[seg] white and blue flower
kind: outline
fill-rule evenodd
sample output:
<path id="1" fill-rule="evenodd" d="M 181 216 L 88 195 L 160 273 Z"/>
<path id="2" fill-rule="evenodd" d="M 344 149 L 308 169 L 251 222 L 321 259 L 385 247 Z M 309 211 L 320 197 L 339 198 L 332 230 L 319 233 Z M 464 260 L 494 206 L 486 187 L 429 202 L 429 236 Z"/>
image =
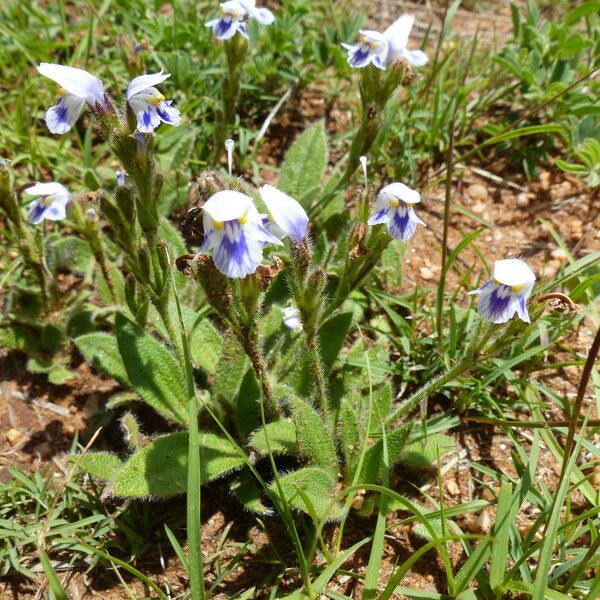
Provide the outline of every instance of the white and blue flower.
<path id="1" fill-rule="evenodd" d="M 28 219 L 30 223 L 37 224 L 46 219 L 54 221 L 63 220 L 66 216 L 66 209 L 71 199 L 68 190 L 62 185 L 56 182 L 48 182 L 46 183 L 38 183 L 24 190 L 24 193 L 37 197 L 31 203 L 29 207 Z"/>
<path id="2" fill-rule="evenodd" d="M 374 205 L 374 213 L 368 221 L 369 225 L 386 224 L 390 235 L 395 239 L 406 241 L 415 233 L 417 224 L 426 225 L 415 213 L 413 205 L 419 203 L 421 199 L 418 192 L 399 182 L 395 182 L 384 187 L 380 192 Z"/>
<path id="3" fill-rule="evenodd" d="M 527 264 L 521 259 L 507 259 L 495 261 L 494 265 L 493 278 L 476 290 L 469 292 L 469 294 L 479 294 L 478 305 L 478 311 L 482 318 L 496 324 L 504 323 L 511 319 L 515 313 L 525 322 L 529 323 L 530 319 L 527 309 L 527 301 L 530 296 L 536 279 L 534 274 Z"/>
<path id="4" fill-rule="evenodd" d="M 84 70 L 68 66 L 43 62 L 37 68 L 42 75 L 58 83 L 60 87 L 57 103 L 46 111 L 45 120 L 49 130 L 56 134 L 63 134 L 70 130 L 79 117 L 85 103 L 94 108 L 98 102 L 102 106 L 105 101 L 105 96 L 102 81 Z"/>
<path id="5" fill-rule="evenodd" d="M 353 67 L 358 68 L 362 68 L 372 64 L 378 68 L 385 69 L 385 61 L 388 51 L 388 42 L 384 35 L 374 30 L 360 30 L 357 43 L 353 45 L 344 43 L 341 45 L 348 50 L 348 64 Z"/>
<path id="6" fill-rule="evenodd" d="M 233 38 L 238 31 L 243 37 L 248 38 L 246 25 L 246 21 L 250 18 L 256 19 L 260 24 L 269 25 L 274 21 L 275 17 L 271 11 L 265 8 L 256 7 L 255 0 L 229 0 L 220 4 L 221 17 L 205 23 L 205 27 L 211 27 L 216 38 L 220 40 L 227 40 Z"/>
<path id="7" fill-rule="evenodd" d="M 203 207 L 204 241 L 198 253 L 211 251 L 215 265 L 225 275 L 232 278 L 242 278 L 255 272 L 262 261 L 264 246 L 270 244 L 282 245 L 281 241 L 266 229 L 259 214 L 250 197 L 240 192 L 225 190 L 213 194 Z"/>
<path id="8" fill-rule="evenodd" d="M 269 212 L 263 220 L 264 225 L 272 234 L 281 239 L 287 236 L 296 243 L 301 243 L 306 236 L 309 220 L 307 214 L 301 205 L 293 198 L 282 192 L 273 186 L 267 184 L 260 188 L 259 193 Z"/>
<path id="9" fill-rule="evenodd" d="M 138 76 L 131 81 L 126 92 L 126 99 L 136 117 L 138 131 L 144 133 L 151 133 L 163 122 L 177 127 L 181 122 L 180 112 L 171 106 L 172 101 L 166 99 L 155 86 L 163 82 L 171 76 L 162 72 Z"/>
<path id="10" fill-rule="evenodd" d="M 429 60 L 422 50 L 409 51 L 407 47 L 408 41 L 414 22 L 414 15 L 403 15 L 382 33 L 372 30 L 361 30 L 359 34 L 358 43 L 354 45 L 342 44 L 348 51 L 348 63 L 353 67 L 362 68 L 372 64 L 378 68 L 384 69 L 395 61 L 404 59 L 414 66 L 419 67 L 425 65 Z"/>

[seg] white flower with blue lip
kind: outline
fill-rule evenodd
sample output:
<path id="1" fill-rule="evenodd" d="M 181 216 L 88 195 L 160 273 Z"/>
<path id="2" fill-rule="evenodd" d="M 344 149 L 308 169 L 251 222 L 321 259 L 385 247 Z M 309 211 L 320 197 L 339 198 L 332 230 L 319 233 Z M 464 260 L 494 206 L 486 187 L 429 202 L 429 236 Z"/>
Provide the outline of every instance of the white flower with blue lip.
<path id="1" fill-rule="evenodd" d="M 198 253 L 212 251 L 213 259 L 216 266 L 222 273 L 231 278 L 242 278 L 255 272 L 262 261 L 264 246 L 268 244 L 282 245 L 282 242 L 264 227 L 260 216 L 250 197 L 240 192 L 225 190 L 213 194 L 203 207 L 204 241 Z"/>
<path id="2" fill-rule="evenodd" d="M 525 322 L 529 323 L 530 319 L 527 309 L 527 301 L 531 294 L 536 278 L 529 266 L 522 259 L 507 259 L 495 261 L 494 265 L 493 278 L 477 290 L 473 290 L 468 294 L 479 294 L 478 311 L 482 318 L 496 324 L 504 323 L 511 319 L 515 313 Z"/>
<path id="3" fill-rule="evenodd" d="M 66 218 L 66 210 L 67 206 L 70 201 L 70 195 L 67 189 L 62 185 L 56 182 L 50 182 L 46 183 L 38 183 L 24 190 L 25 194 L 38 197 L 32 201 L 29 207 L 28 219 L 30 223 L 37 224 L 46 219 L 56 221 Z"/>
<path id="4" fill-rule="evenodd" d="M 273 186 L 268 184 L 261 187 L 259 191 L 261 197 L 267 207 L 269 213 L 263 221 L 267 229 L 275 236 L 280 239 L 287 236 L 295 242 L 300 243 L 305 238 L 308 226 L 309 219 L 303 207 L 293 198 L 282 192 Z"/>
<path id="5" fill-rule="evenodd" d="M 265 8 L 256 7 L 255 0 L 229 0 L 220 4 L 221 17 L 205 23 L 205 27 L 211 27 L 216 38 L 220 40 L 227 40 L 232 38 L 238 31 L 243 37 L 248 38 L 246 27 L 246 20 L 250 18 L 255 18 L 260 24 L 269 25 L 274 21 L 275 17 L 271 11 Z"/>
<path id="6" fill-rule="evenodd" d="M 348 50 L 348 64 L 353 67 L 358 68 L 362 68 L 372 64 L 378 68 L 385 69 L 385 61 L 388 51 L 388 42 L 384 35 L 374 30 L 360 30 L 357 43 L 353 45 L 344 43 L 341 45 Z"/>
<path id="7" fill-rule="evenodd" d="M 361 30 L 359 34 L 358 43 L 354 45 L 342 44 L 348 51 L 348 62 L 352 67 L 361 68 L 371 64 L 383 70 L 397 60 L 404 59 L 414 66 L 419 67 L 425 65 L 429 60 L 422 50 L 409 51 L 407 47 L 408 41 L 414 22 L 414 15 L 403 15 L 382 33 L 372 30 Z"/>
<path id="8" fill-rule="evenodd" d="M 180 112 L 171 106 L 172 101 L 166 99 L 155 86 L 160 84 L 170 77 L 170 75 L 162 72 L 138 76 L 131 81 L 126 92 L 126 98 L 137 119 L 137 128 L 139 132 L 149 133 L 155 130 L 161 122 L 176 126 L 181 123 Z"/>
<path id="9" fill-rule="evenodd" d="M 416 191 L 401 183 L 395 182 L 384 187 L 380 192 L 374 206 L 374 213 L 368 221 L 369 225 L 386 224 L 390 235 L 395 239 L 406 241 L 414 234 L 417 224 L 426 225 L 415 213 L 413 205 L 420 202 L 420 194 Z"/>
<path id="10" fill-rule="evenodd" d="M 42 75 L 54 81 L 60 85 L 59 96 L 56 104 L 46 111 L 45 119 L 49 130 L 56 134 L 63 134 L 70 130 L 79 117 L 85 103 L 93 107 L 98 103 L 104 105 L 105 97 L 102 81 L 84 70 L 68 66 L 43 62 L 37 68 Z"/>

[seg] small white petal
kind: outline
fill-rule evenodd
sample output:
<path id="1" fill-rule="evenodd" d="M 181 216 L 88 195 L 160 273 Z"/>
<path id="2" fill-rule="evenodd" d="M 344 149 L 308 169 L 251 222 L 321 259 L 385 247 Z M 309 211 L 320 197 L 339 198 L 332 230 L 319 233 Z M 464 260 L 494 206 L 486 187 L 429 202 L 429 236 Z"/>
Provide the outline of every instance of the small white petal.
<path id="1" fill-rule="evenodd" d="M 161 101 L 157 108 L 157 113 L 160 118 L 162 122 L 175 126 L 180 125 L 181 121 L 180 111 L 177 109 L 171 106 L 171 101 Z"/>
<path id="2" fill-rule="evenodd" d="M 405 49 L 403 54 L 410 64 L 416 67 L 424 66 L 428 62 L 428 58 L 426 54 L 420 50 L 410 51 Z"/>
<path id="3" fill-rule="evenodd" d="M 59 64 L 41 63 L 37 68 L 40 73 L 57 83 L 68 92 L 85 99 L 88 103 L 93 104 L 97 101 L 102 103 L 104 99 L 104 93 L 102 81 L 89 73 L 85 70 Z"/>
<path id="4" fill-rule="evenodd" d="M 529 284 L 533 284 L 536 278 L 534 274 L 527 264 L 522 259 L 507 259 L 495 261 L 493 276 L 496 281 L 508 286 L 516 286 Z"/>
<path id="5" fill-rule="evenodd" d="M 136 94 L 151 87 L 158 85 L 163 82 L 171 76 L 169 73 L 165 74 L 161 70 L 159 73 L 142 75 L 135 78 L 130 82 L 126 92 L 127 101 Z"/>
<path id="6" fill-rule="evenodd" d="M 379 196 L 386 194 L 392 195 L 398 200 L 400 200 L 408 204 L 412 204 L 419 203 L 421 199 L 419 192 L 414 190 L 402 183 L 398 182 L 394 182 L 384 187 L 380 192 Z"/>
<path id="7" fill-rule="evenodd" d="M 292 239 L 297 242 L 301 242 L 305 238 L 309 220 L 305 211 L 301 205 L 293 198 L 282 192 L 273 186 L 268 184 L 261 187 L 259 191 L 261 197 L 265 203 L 275 223 Z"/>
<path id="8" fill-rule="evenodd" d="M 236 191 L 228 190 L 224 190 L 213 194 L 203 206 L 203 210 L 216 222 L 224 222 L 238 219 L 250 212 L 252 207 L 256 211 L 251 198 L 244 194 Z"/>
<path id="9" fill-rule="evenodd" d="M 68 198 L 69 194 L 68 190 L 62 185 L 56 182 L 49 182 L 45 183 L 37 183 L 30 187 L 24 190 L 24 193 L 34 196 L 41 196 L 60 195 L 64 196 Z"/>
<path id="10" fill-rule="evenodd" d="M 388 42 L 389 51 L 388 56 L 392 54 L 394 55 L 392 59 L 398 56 L 407 45 L 408 41 L 415 19 L 414 15 L 406 14 L 400 17 L 391 25 L 385 30 L 384 35 Z"/>
<path id="11" fill-rule="evenodd" d="M 286 327 L 292 331 L 298 331 L 302 329 L 302 324 L 300 318 L 300 313 L 297 307 L 283 307 L 282 310 L 282 318 L 284 323 Z"/>
<path id="12" fill-rule="evenodd" d="M 45 121 L 50 132 L 56 134 L 63 134 L 69 131 L 78 119 L 86 99 L 72 94 L 67 94 L 60 97 L 56 105 L 49 108 L 45 115 Z"/>
<path id="13" fill-rule="evenodd" d="M 275 19 L 275 15 L 268 9 L 264 8 L 256 8 L 251 11 L 250 15 L 254 18 L 260 23 L 264 25 L 269 25 L 273 23 Z"/>

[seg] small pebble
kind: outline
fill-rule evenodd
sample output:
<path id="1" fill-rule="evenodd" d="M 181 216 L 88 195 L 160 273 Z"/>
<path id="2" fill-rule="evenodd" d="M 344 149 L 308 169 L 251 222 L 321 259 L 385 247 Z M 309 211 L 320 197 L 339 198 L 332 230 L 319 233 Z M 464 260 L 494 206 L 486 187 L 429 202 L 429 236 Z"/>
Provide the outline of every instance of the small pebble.
<path id="1" fill-rule="evenodd" d="M 6 433 L 6 438 L 11 445 L 14 446 L 18 444 L 21 439 L 22 439 L 23 435 L 20 431 L 14 428 L 10 428 Z"/>
<path id="2" fill-rule="evenodd" d="M 552 258 L 558 260 L 563 260 L 567 258 L 567 254 L 562 248 L 558 248 L 554 250 L 551 253 Z"/>
<path id="3" fill-rule="evenodd" d="M 524 208 L 525 208 L 529 206 L 529 199 L 527 194 L 525 193 L 521 193 L 517 195 L 516 199 L 516 203 L 517 207 Z"/>
<path id="4" fill-rule="evenodd" d="M 430 268 L 425 267 L 421 267 L 419 271 L 421 276 L 424 280 L 429 280 L 433 279 L 434 275 Z"/>
<path id="5" fill-rule="evenodd" d="M 486 205 L 480 202 L 471 207 L 471 210 L 475 213 L 483 213 L 486 209 Z"/>
<path id="6" fill-rule="evenodd" d="M 461 491 L 459 486 L 455 480 L 451 479 L 446 482 L 446 488 L 449 494 L 453 496 L 456 496 L 460 495 Z"/>
<path id="7" fill-rule="evenodd" d="M 485 186 L 481 184 L 473 184 L 468 187 L 467 192 L 470 198 L 474 200 L 479 201 L 487 200 L 489 195 L 487 190 Z"/>

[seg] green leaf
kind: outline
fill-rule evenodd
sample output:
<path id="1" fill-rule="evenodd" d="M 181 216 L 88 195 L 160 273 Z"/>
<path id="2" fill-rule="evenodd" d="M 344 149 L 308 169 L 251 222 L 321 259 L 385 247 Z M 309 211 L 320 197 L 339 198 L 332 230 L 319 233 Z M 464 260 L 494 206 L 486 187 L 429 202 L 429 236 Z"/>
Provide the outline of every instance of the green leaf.
<path id="1" fill-rule="evenodd" d="M 455 445 L 454 440 L 450 437 L 440 433 L 431 434 L 418 440 L 408 443 L 401 452 L 394 462 L 397 462 L 417 467 L 429 467 L 440 457 L 455 449 Z"/>
<path id="2" fill-rule="evenodd" d="M 235 423 L 241 439 L 247 439 L 251 432 L 257 428 L 261 423 L 259 406 L 261 395 L 261 391 L 259 383 L 253 369 L 248 369 L 243 378 L 235 402 Z"/>
<path id="3" fill-rule="evenodd" d="M 566 18 L 566 24 L 570 26 L 574 24 L 585 16 L 600 13 L 600 2 L 596 1 L 589 1 L 591 2 L 586 2 L 575 8 L 569 12 Z"/>
<path id="4" fill-rule="evenodd" d="M 104 480 L 109 480 L 113 478 L 118 470 L 123 464 L 120 458 L 114 454 L 107 452 L 89 452 L 81 456 L 77 455 L 72 455 L 69 459 L 73 462 L 79 460 L 79 467 L 91 475 Z"/>
<path id="5" fill-rule="evenodd" d="M 113 480 L 113 495 L 125 497 L 167 497 L 185 492 L 187 484 L 188 436 L 187 432 L 179 432 L 157 438 L 132 455 L 117 472 Z M 200 432 L 200 480 L 203 485 L 242 466 L 245 462 L 235 447 L 225 438 L 211 432 Z"/>
<path id="6" fill-rule="evenodd" d="M 290 400 L 292 416 L 296 426 L 298 448 L 301 453 L 314 463 L 330 473 L 332 477 L 336 477 L 338 471 L 337 456 L 333 440 L 322 418 L 313 407 L 299 398 L 293 396 Z"/>
<path id="7" fill-rule="evenodd" d="M 78 337 L 73 341 L 85 359 L 92 367 L 102 371 L 126 387 L 133 387 L 128 377 L 126 368 L 120 355 L 116 336 L 104 333 L 90 333 Z"/>
<path id="8" fill-rule="evenodd" d="M 295 423 L 290 419 L 281 419 L 281 420 L 269 423 L 255 431 L 250 437 L 249 444 L 253 449 L 263 456 L 268 454 L 268 448 L 274 454 L 282 454 L 293 455 L 297 453 L 296 437 L 297 437 Z"/>
<path id="9" fill-rule="evenodd" d="M 115 319 L 118 347 L 130 381 L 135 390 L 145 402 L 166 418 L 182 423 L 187 422 L 187 396 L 183 380 L 183 376 L 173 355 L 161 344 L 137 325 L 118 312 Z"/>
<path id="10" fill-rule="evenodd" d="M 93 256 L 89 245 L 84 241 L 73 236 L 67 236 L 56 239 L 49 239 L 46 244 L 46 259 L 50 270 L 54 273 L 61 271 L 69 271 L 79 275 L 85 275 L 91 267 Z"/>
<path id="11" fill-rule="evenodd" d="M 287 152 L 279 175 L 278 188 L 300 201 L 304 200 L 309 203 L 311 197 L 310 191 L 319 186 L 327 165 L 328 158 L 327 139 L 323 121 L 319 121 L 301 134 Z"/>
<path id="12" fill-rule="evenodd" d="M 76 377 L 76 373 L 70 369 L 62 365 L 59 365 L 52 368 L 52 369 L 48 374 L 48 380 L 50 384 L 57 385 L 62 385 Z"/>
<path id="13" fill-rule="evenodd" d="M 223 343 L 221 336 L 210 320 L 205 318 L 199 321 L 189 334 L 190 351 L 194 363 L 202 368 L 209 374 L 213 374 L 217 367 L 221 354 Z"/>
<path id="14" fill-rule="evenodd" d="M 345 312 L 329 318 L 321 327 L 319 331 L 319 345 L 322 362 L 326 371 L 331 370 L 342 348 L 348 334 L 349 329 L 352 322 L 352 312 Z"/>
<path id="15" fill-rule="evenodd" d="M 383 439 L 379 441 L 367 449 L 363 462 L 359 483 L 371 483 L 380 479 L 382 475 L 383 455 Z M 409 422 L 404 424 L 395 430 L 387 434 L 386 439 L 388 450 L 389 464 L 390 468 L 396 463 L 402 454 L 405 447 L 408 436 L 413 424 Z"/>
<path id="16" fill-rule="evenodd" d="M 308 513 L 307 507 L 298 489 L 306 493 L 312 504 L 316 514 L 320 520 L 332 520 L 338 517 L 340 509 L 339 502 L 334 498 L 336 481 L 329 472 L 318 467 L 306 467 L 286 474 L 278 479 L 286 500 L 292 508 Z M 278 485 L 274 482 L 269 486 L 272 493 L 278 496 Z"/>
<path id="17" fill-rule="evenodd" d="M 340 412 L 340 428 L 342 449 L 349 476 L 354 473 L 360 454 L 360 436 L 358 424 L 358 414 L 354 409 L 349 395 L 345 394 L 341 399 Z"/>
<path id="18" fill-rule="evenodd" d="M 222 348 L 222 353 L 217 364 L 213 389 L 217 397 L 232 407 L 237 396 L 249 365 L 249 360 L 245 354 L 241 346 L 233 336 L 230 335 L 225 337 Z"/>

